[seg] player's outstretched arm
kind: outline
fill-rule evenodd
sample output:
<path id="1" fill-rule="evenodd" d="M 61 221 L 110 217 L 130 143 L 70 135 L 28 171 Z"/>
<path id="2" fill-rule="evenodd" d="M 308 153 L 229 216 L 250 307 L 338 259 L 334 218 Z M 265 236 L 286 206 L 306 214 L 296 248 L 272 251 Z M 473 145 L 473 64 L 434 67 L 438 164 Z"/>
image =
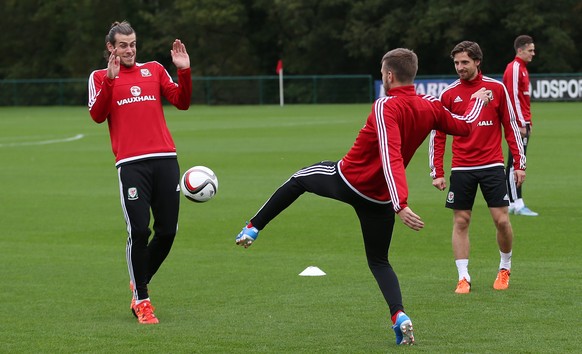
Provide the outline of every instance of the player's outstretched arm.
<path id="1" fill-rule="evenodd" d="M 424 223 L 420 217 L 420 216 L 416 215 L 409 207 L 405 207 L 405 208 L 401 210 L 398 214 L 398 215 L 404 224 L 414 230 L 417 231 L 424 227 Z"/>
<path id="2" fill-rule="evenodd" d="M 190 67 L 190 61 L 188 53 L 187 53 L 185 45 L 177 38 L 173 43 L 171 52 L 172 60 L 177 69 L 186 69 Z"/>

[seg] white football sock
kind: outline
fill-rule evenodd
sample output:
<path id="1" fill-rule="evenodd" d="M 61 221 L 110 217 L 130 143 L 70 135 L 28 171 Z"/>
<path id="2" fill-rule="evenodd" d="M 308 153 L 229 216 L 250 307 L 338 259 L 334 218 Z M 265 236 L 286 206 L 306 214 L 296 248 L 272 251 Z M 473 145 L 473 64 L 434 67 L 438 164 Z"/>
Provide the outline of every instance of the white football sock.
<path id="1" fill-rule="evenodd" d="M 136 303 L 135 301 L 136 306 L 145 301 L 150 301 L 149 296 L 147 299 L 137 300 L 136 299 Z"/>
<path id="2" fill-rule="evenodd" d="M 469 260 L 467 259 L 457 259 L 459 260 L 455 260 L 458 272 L 459 281 L 463 279 L 464 278 L 469 282 L 471 282 L 471 278 L 468 272 L 468 266 Z"/>
<path id="3" fill-rule="evenodd" d="M 516 200 L 515 199 L 514 204 L 515 210 L 519 210 L 523 208 L 525 206 L 524 202 L 522 198 L 520 198 Z"/>
<path id="4" fill-rule="evenodd" d="M 500 262 L 499 269 L 505 269 L 510 270 L 511 268 L 511 263 L 512 251 L 511 251 L 508 253 L 504 253 L 500 251 Z"/>

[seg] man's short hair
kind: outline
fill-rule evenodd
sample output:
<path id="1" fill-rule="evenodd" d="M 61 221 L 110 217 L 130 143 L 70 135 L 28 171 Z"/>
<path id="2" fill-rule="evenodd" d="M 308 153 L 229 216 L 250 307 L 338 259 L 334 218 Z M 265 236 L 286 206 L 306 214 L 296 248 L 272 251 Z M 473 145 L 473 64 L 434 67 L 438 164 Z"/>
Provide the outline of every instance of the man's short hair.
<path id="1" fill-rule="evenodd" d="M 126 21 L 118 22 L 117 21 L 112 24 L 108 33 L 105 39 L 106 43 L 110 43 L 115 46 L 115 34 L 130 35 L 134 33 L 135 33 L 129 22 Z"/>
<path id="2" fill-rule="evenodd" d="M 527 35 L 520 35 L 515 39 L 514 44 L 514 48 L 517 53 L 517 50 L 520 48 L 526 47 L 525 46 L 533 43 L 533 39 L 531 36 Z"/>
<path id="3" fill-rule="evenodd" d="M 418 68 L 418 59 L 416 54 L 412 50 L 403 48 L 397 48 L 387 52 L 383 57 L 381 62 L 382 68 L 392 72 L 395 79 L 399 82 L 412 84 L 416 75 Z"/>
<path id="4" fill-rule="evenodd" d="M 469 57 L 473 60 L 478 60 L 482 62 L 483 58 L 483 54 L 480 47 L 476 42 L 468 41 L 462 41 L 455 46 L 451 52 L 450 56 L 454 59 L 455 55 L 462 52 L 466 52 Z"/>

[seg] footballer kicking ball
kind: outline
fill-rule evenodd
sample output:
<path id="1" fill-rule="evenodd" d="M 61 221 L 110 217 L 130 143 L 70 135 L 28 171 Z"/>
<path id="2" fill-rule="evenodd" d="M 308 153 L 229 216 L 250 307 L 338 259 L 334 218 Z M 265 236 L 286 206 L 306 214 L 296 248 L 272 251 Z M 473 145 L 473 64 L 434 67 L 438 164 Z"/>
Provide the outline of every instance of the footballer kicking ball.
<path id="1" fill-rule="evenodd" d="M 192 201 L 202 203 L 200 202 L 205 202 L 213 198 L 217 191 L 218 187 L 218 180 L 216 175 L 210 168 L 203 166 L 194 166 L 187 170 L 183 175 L 180 182 L 180 187 L 182 192 L 186 198 Z"/>

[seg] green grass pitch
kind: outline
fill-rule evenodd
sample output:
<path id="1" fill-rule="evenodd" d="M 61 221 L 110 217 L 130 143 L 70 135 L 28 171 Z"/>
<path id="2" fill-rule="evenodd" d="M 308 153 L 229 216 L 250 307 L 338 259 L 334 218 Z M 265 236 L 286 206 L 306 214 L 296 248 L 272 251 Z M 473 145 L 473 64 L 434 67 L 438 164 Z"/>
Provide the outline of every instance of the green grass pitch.
<path id="1" fill-rule="evenodd" d="M 182 171 L 193 165 L 205 165 L 216 171 L 221 186 L 215 199 L 198 205 L 182 198 L 179 232 L 171 254 L 149 287 L 160 325 L 140 326 L 129 312 L 128 274 L 125 259 L 125 229 L 118 194 L 117 178 L 106 125 L 93 124 L 85 107 L 1 107 L 0 117 L 0 352 L 31 353 L 383 353 L 397 350 L 389 323 L 386 306 L 366 263 L 357 219 L 348 205 L 306 194 L 272 222 L 249 250 L 234 246 L 234 237 L 273 191 L 298 169 L 324 159 L 337 160 L 348 150 L 370 111 L 371 104 L 354 105 L 240 106 L 220 107 L 195 106 L 185 113 L 168 106 L 166 116 L 176 142 Z M 418 233 L 407 228 L 397 219 L 390 257 L 400 279 L 405 306 L 414 323 L 417 345 L 406 350 L 433 353 L 471 352 L 558 353 L 579 351 L 582 325 L 582 227 L 581 191 L 582 103 L 534 103 L 534 122 L 524 194 L 528 206 L 541 214 L 538 218 L 511 217 L 515 235 L 511 287 L 505 293 L 492 290 L 499 259 L 493 224 L 480 194 L 471 227 L 473 293 L 463 297 L 453 293 L 457 278 L 450 243 L 452 213 L 444 207 L 445 193 L 432 188 L 428 170 L 427 147 L 422 145 L 408 169 L 411 208 L 424 219 L 426 227 Z M 323 277 L 299 277 L 300 271 L 313 264 L 328 273 Z"/>

